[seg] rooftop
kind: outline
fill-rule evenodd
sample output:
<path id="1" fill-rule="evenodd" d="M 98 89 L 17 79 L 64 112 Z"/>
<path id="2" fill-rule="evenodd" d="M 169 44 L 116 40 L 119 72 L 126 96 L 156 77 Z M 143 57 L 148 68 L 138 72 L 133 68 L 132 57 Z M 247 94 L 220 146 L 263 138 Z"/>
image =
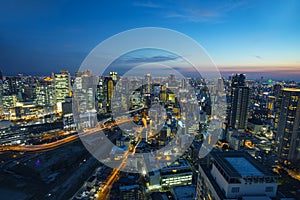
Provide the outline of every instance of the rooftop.
<path id="1" fill-rule="evenodd" d="M 225 159 L 229 162 L 234 169 L 242 176 L 244 177 L 247 176 L 263 176 L 264 174 L 251 164 L 248 160 L 243 157 L 226 157 Z"/>
<path id="2" fill-rule="evenodd" d="M 169 165 L 166 166 L 162 168 L 162 171 L 168 171 L 183 169 L 191 169 L 191 167 L 189 163 L 188 164 L 187 160 L 183 159 L 179 159 Z"/>
<path id="3" fill-rule="evenodd" d="M 216 162 L 226 173 L 229 177 L 234 178 L 239 178 L 249 176 L 265 176 L 272 177 L 276 176 L 271 169 L 269 169 L 264 166 L 256 160 L 249 154 L 247 152 L 233 151 L 231 152 L 211 152 L 211 154 Z"/>
<path id="4" fill-rule="evenodd" d="M 181 186 L 175 187 L 173 188 L 174 194 L 176 198 L 176 199 L 185 200 L 194 200 L 196 196 L 196 186 L 194 185 L 191 185 L 187 186 Z"/>

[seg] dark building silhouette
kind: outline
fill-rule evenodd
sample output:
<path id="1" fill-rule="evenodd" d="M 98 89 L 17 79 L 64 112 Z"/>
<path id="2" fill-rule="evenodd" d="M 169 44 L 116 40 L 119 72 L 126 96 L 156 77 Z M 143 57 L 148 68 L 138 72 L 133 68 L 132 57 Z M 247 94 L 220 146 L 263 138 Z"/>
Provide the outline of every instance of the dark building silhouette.
<path id="1" fill-rule="evenodd" d="M 280 105 L 277 111 L 275 123 L 275 127 L 276 139 L 278 145 L 276 145 L 276 151 L 280 158 L 284 161 L 299 161 L 300 157 L 300 152 L 299 148 L 300 144 L 300 89 L 290 88 L 282 89 L 280 97 L 277 104 Z"/>
<path id="2" fill-rule="evenodd" d="M 237 74 L 232 77 L 231 90 L 231 102 L 230 107 L 229 122 L 229 126 L 233 128 L 235 128 L 239 130 L 243 130 L 246 128 L 247 124 L 247 115 L 249 100 L 249 96 L 250 88 L 246 86 L 245 82 L 246 76 L 243 74 Z"/>

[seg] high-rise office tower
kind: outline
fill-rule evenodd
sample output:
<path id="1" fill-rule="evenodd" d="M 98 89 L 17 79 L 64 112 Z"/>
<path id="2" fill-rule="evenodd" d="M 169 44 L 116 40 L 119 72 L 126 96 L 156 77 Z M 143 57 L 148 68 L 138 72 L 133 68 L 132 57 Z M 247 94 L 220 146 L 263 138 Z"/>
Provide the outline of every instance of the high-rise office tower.
<path id="1" fill-rule="evenodd" d="M 117 72 L 110 72 L 110 76 L 112 79 L 114 83 L 115 85 L 118 79 Z"/>
<path id="2" fill-rule="evenodd" d="M 3 95 L 3 85 L 1 81 L 0 82 L 0 116 L 2 116 L 4 112 L 2 99 Z"/>
<path id="3" fill-rule="evenodd" d="M 232 79 L 231 86 L 231 87 L 244 86 L 245 86 L 245 82 L 246 78 L 245 74 L 235 74 L 234 76 L 233 74 L 231 81 Z"/>
<path id="4" fill-rule="evenodd" d="M 283 88 L 283 86 L 279 84 L 275 84 L 273 87 L 273 90 L 272 91 L 275 97 L 278 98 L 280 95 L 281 91 Z"/>
<path id="5" fill-rule="evenodd" d="M 273 87 L 273 93 L 275 97 L 274 110 L 275 117 L 275 121 L 274 128 L 277 129 L 279 116 L 280 112 L 281 103 L 282 99 L 283 86 L 279 84 L 275 84 Z"/>
<path id="6" fill-rule="evenodd" d="M 300 159 L 300 148 L 299 150 L 300 142 L 300 89 L 287 88 L 282 89 L 281 98 L 278 99 L 278 104 L 280 106 L 277 112 L 276 119 L 277 117 L 276 124 L 276 140 L 278 144 L 276 147 L 276 151 L 277 153 L 283 161 L 296 161 Z"/>
<path id="7" fill-rule="evenodd" d="M 71 129 L 75 130 L 76 128 L 76 124 L 75 126 L 74 120 L 72 103 L 72 98 L 66 98 L 66 100 L 62 105 L 62 118 L 64 129 Z"/>
<path id="8" fill-rule="evenodd" d="M 90 70 L 84 71 L 77 71 L 73 86 L 73 97 L 72 106 L 74 121 L 78 130 L 81 130 L 85 128 L 91 128 L 95 126 L 97 121 L 96 102 L 96 87 L 98 82 L 98 78 L 92 74 Z M 68 111 L 64 113 L 65 120 L 69 121 L 71 115 L 68 115 L 70 111 L 64 110 L 62 111 Z M 67 104 L 63 104 L 63 108 L 67 108 Z M 65 125 L 69 123 L 67 122 Z"/>
<path id="9" fill-rule="evenodd" d="M 3 92 L 3 78 L 2 71 L 0 71 L 0 116 L 2 116 L 4 112 L 2 100 Z"/>
<path id="10" fill-rule="evenodd" d="M 6 94 L 11 95 L 9 94 L 13 94 L 17 95 L 22 93 L 21 92 L 23 84 L 22 79 L 19 77 L 6 77 L 5 83 L 7 86 L 5 92 Z"/>
<path id="11" fill-rule="evenodd" d="M 167 90 L 166 86 L 161 86 L 160 91 L 160 100 L 165 101 L 167 100 Z"/>
<path id="12" fill-rule="evenodd" d="M 224 90 L 224 79 L 223 78 L 219 78 L 217 84 L 217 92 L 223 92 Z"/>
<path id="13" fill-rule="evenodd" d="M 67 71 L 62 71 L 58 74 L 54 74 L 54 91 L 55 89 L 56 102 L 61 103 L 65 102 L 65 98 L 70 96 L 70 91 L 71 93 L 70 86 L 70 73 Z"/>
<path id="14" fill-rule="evenodd" d="M 184 90 L 187 88 L 187 79 L 183 78 L 181 80 L 181 89 Z"/>
<path id="15" fill-rule="evenodd" d="M 104 101 L 103 86 L 103 81 L 102 77 L 99 77 L 96 91 L 96 100 L 98 113 L 99 111 L 100 113 L 104 111 Z"/>
<path id="16" fill-rule="evenodd" d="M 231 90 L 231 101 L 229 119 L 229 126 L 233 128 L 235 128 L 239 130 L 243 130 L 246 128 L 247 124 L 247 118 L 249 99 L 249 92 L 250 88 L 245 85 L 245 80 L 246 78 L 244 74 L 237 74 L 232 77 Z"/>
<path id="17" fill-rule="evenodd" d="M 36 84 L 35 91 L 35 101 L 36 105 L 43 106 L 54 106 L 55 104 L 55 95 L 54 88 L 52 82 L 53 81 L 45 81 L 43 82 L 39 82 Z"/>
<path id="18" fill-rule="evenodd" d="M 152 80 L 151 74 L 145 74 L 144 87 L 145 87 L 144 92 L 145 93 L 150 94 L 151 92 L 151 86 L 152 88 L 151 84 Z"/>
<path id="19" fill-rule="evenodd" d="M 99 80 L 97 88 L 97 99 L 100 99 L 97 101 L 101 103 L 101 109 L 105 109 L 106 112 L 110 113 L 111 111 L 111 99 L 114 98 L 114 82 L 111 76 L 105 76 L 104 77 L 100 77 L 101 80 Z"/>
<path id="20" fill-rule="evenodd" d="M 108 112 L 111 112 L 111 100 L 114 96 L 114 85 L 113 80 L 108 80 L 107 85 L 107 98 L 108 108 Z"/>
<path id="21" fill-rule="evenodd" d="M 21 89 L 21 95 L 20 93 L 21 97 L 20 100 L 29 102 L 35 99 L 35 86 L 37 85 L 33 84 L 32 84 L 28 82 L 24 82 Z"/>
<path id="22" fill-rule="evenodd" d="M 96 91 L 97 81 L 98 83 L 97 77 L 92 74 L 91 71 L 87 70 L 88 71 L 79 71 L 77 72 L 73 87 L 74 97 L 76 94 L 76 100 L 79 106 L 78 112 L 82 113 L 96 109 L 95 99 L 96 97 Z"/>
<path id="23" fill-rule="evenodd" d="M 175 74 L 170 74 L 168 81 L 168 86 L 171 87 L 175 86 Z"/>
<path id="24" fill-rule="evenodd" d="M 11 108 L 14 108 L 15 107 L 18 100 L 16 95 L 5 95 L 3 96 L 2 97 L 2 104 L 5 111 L 9 112 L 10 107 Z"/>

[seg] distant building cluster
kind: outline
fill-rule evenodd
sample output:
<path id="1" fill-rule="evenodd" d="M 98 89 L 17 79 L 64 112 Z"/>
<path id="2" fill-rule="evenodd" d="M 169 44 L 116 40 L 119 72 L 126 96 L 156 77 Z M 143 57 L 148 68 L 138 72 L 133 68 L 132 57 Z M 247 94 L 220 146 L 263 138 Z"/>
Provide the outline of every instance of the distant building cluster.
<path id="1" fill-rule="evenodd" d="M 55 74 L 53 73 L 51 77 L 38 77 L 18 75 L 19 76 L 8 76 L 3 79 L 0 89 L 1 89 L 1 109 L 1 118 L 9 120 L 22 120 L 35 119 L 47 115 L 53 114 L 57 114 L 62 112 L 62 104 L 65 103 L 67 97 L 72 97 L 71 88 L 71 77 L 69 72 L 65 71 L 61 71 L 60 73 Z"/>
<path id="2" fill-rule="evenodd" d="M 244 149 L 265 162 L 273 163 L 274 165 L 278 162 L 297 165 L 300 159 L 299 138 L 299 117 L 300 107 L 299 100 L 300 94 L 299 85 L 295 82 L 276 82 L 271 80 L 263 81 L 263 77 L 260 81 L 247 81 L 244 74 L 236 74 L 231 77 L 231 81 L 224 82 L 228 91 L 228 107 L 227 122 L 224 127 L 224 134 L 223 139 L 229 143 L 231 148 L 238 150 Z"/>
<path id="3" fill-rule="evenodd" d="M 227 79 L 207 80 L 200 78 L 177 78 L 173 73 L 166 77 L 153 77 L 150 73 L 140 77 L 119 76 L 117 72 L 111 72 L 106 76 L 97 76 L 88 70 L 75 72 L 75 77 L 65 70 L 47 77 L 19 76 L 3 76 L 0 71 L 0 133 L 2 145 L 39 144 L 45 142 L 52 142 L 96 127 L 107 128 L 106 136 L 116 145 L 112 148 L 107 150 L 108 160 L 115 162 L 127 159 L 124 172 L 116 174 L 114 184 L 110 185 L 111 199 L 184 199 L 188 200 L 201 199 L 238 199 L 247 200 L 258 199 L 265 200 L 285 198 L 284 194 L 279 191 L 280 170 L 285 170 L 294 178 L 299 178 L 300 162 L 300 84 L 293 81 L 277 81 L 260 79 L 256 80 L 247 80 L 245 74 L 234 74 Z M 76 198 L 89 197 L 93 198 L 103 194 L 97 190 L 96 175 L 88 181 L 86 188 L 93 188 L 93 193 L 80 190 Z M 117 120 L 131 119 L 137 126 L 133 127 L 124 126 L 122 130 L 114 128 Z M 54 138 L 44 132 L 51 130 Z M 163 153 L 154 153 L 164 147 Z M 101 183 L 100 188 L 105 188 L 105 183 Z M 144 172 L 138 175 L 133 173 Z M 61 134 L 58 130 L 64 130 Z"/>

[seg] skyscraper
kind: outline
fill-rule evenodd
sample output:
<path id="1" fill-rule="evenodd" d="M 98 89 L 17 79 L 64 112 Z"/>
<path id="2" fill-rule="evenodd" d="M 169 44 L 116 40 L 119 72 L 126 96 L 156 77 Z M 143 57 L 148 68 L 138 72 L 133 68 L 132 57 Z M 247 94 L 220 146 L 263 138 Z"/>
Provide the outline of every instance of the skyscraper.
<path id="1" fill-rule="evenodd" d="M 236 74 L 232 76 L 231 88 L 232 87 L 245 86 L 245 81 L 246 77 L 245 74 Z"/>
<path id="2" fill-rule="evenodd" d="M 277 120 L 276 121 L 277 125 L 276 126 L 276 140 L 278 144 L 276 147 L 276 151 L 280 157 L 284 161 L 295 161 L 300 159 L 300 100 L 300 89 L 286 88 L 282 90 L 281 98 L 278 99 L 278 105 L 280 105 L 278 112 L 277 110 L 278 115 L 276 115 Z"/>
<path id="3" fill-rule="evenodd" d="M 217 92 L 224 92 L 224 79 L 223 78 L 219 78 L 217 84 L 217 89 L 216 87 Z"/>
<path id="4" fill-rule="evenodd" d="M 3 106 L 2 98 L 3 94 L 3 85 L 1 80 L 0 83 L 0 115 L 2 116 L 4 111 Z"/>
<path id="5" fill-rule="evenodd" d="M 6 110 L 8 113 L 10 108 L 14 108 L 15 107 L 18 100 L 16 95 L 4 95 L 6 96 L 2 96 L 2 104 L 5 112 Z"/>
<path id="6" fill-rule="evenodd" d="M 237 74 L 232 77 L 231 90 L 231 101 L 229 119 L 229 125 L 230 127 L 235 128 L 239 130 L 243 130 L 246 128 L 247 124 L 247 115 L 249 100 L 249 89 L 250 88 L 245 85 L 245 78 L 246 78 L 244 74 Z"/>
<path id="7" fill-rule="evenodd" d="M 74 111 L 73 113 L 74 121 L 76 125 L 76 127 L 80 130 L 84 128 L 90 128 L 95 126 L 97 120 L 96 106 L 95 102 L 96 98 L 96 87 L 98 82 L 98 78 L 92 74 L 90 70 L 86 70 L 88 71 L 80 71 L 76 73 L 76 77 L 74 81 L 73 90 L 73 96 L 72 107 Z M 68 115 L 66 116 L 66 120 L 69 120 Z M 65 113 L 68 114 L 68 112 Z"/>
<path id="8" fill-rule="evenodd" d="M 108 102 L 107 107 L 108 107 L 107 111 L 110 112 L 111 112 L 111 100 L 114 96 L 114 85 L 113 80 L 108 80 L 107 85 L 107 104 Z"/>
<path id="9" fill-rule="evenodd" d="M 169 87 L 173 87 L 175 84 L 175 74 L 170 74 L 168 81 L 168 85 Z"/>
<path id="10" fill-rule="evenodd" d="M 88 70 L 87 71 L 83 71 L 77 72 L 76 77 L 74 81 L 73 90 L 74 95 L 76 95 L 76 99 L 79 103 L 80 107 L 80 112 L 86 112 L 91 110 L 95 110 L 96 107 L 95 102 L 96 93 L 96 89 L 97 81 L 98 83 L 97 77 L 90 73 L 92 72 Z"/>
<path id="11" fill-rule="evenodd" d="M 111 111 L 111 100 L 114 96 L 114 82 L 112 78 L 113 77 L 107 76 L 103 76 L 105 77 L 100 77 L 101 80 L 99 81 L 97 90 L 98 100 L 101 104 L 101 108 L 105 109 L 106 112 L 110 113 Z"/>
<path id="12" fill-rule="evenodd" d="M 55 104 L 55 96 L 54 89 L 52 83 L 52 81 L 48 81 L 44 80 L 43 82 L 39 82 L 36 84 L 35 93 L 35 101 L 36 105 L 43 106 L 54 106 Z"/>
<path id="13" fill-rule="evenodd" d="M 110 72 L 110 76 L 114 82 L 116 85 L 116 83 L 118 79 L 117 72 Z"/>
<path id="14" fill-rule="evenodd" d="M 5 84 L 7 85 L 7 89 L 6 87 L 5 93 L 9 95 L 9 94 L 20 95 L 21 97 L 21 92 L 23 84 L 22 79 L 19 77 L 6 77 Z"/>
<path id="15" fill-rule="evenodd" d="M 103 81 L 102 77 L 99 77 L 96 91 L 96 100 L 98 113 L 99 111 L 100 113 L 104 111 L 104 101 L 103 86 Z"/>
<path id="16" fill-rule="evenodd" d="M 61 103 L 65 102 L 65 98 L 70 96 L 70 73 L 67 71 L 62 71 L 58 74 L 54 74 L 54 85 L 56 100 L 56 102 Z"/>
<path id="17" fill-rule="evenodd" d="M 151 85 L 152 79 L 151 74 L 145 74 L 145 78 L 144 82 L 146 83 L 144 83 L 145 87 L 144 85 L 145 88 L 144 93 L 151 94 L 151 90 L 152 86 Z"/>

